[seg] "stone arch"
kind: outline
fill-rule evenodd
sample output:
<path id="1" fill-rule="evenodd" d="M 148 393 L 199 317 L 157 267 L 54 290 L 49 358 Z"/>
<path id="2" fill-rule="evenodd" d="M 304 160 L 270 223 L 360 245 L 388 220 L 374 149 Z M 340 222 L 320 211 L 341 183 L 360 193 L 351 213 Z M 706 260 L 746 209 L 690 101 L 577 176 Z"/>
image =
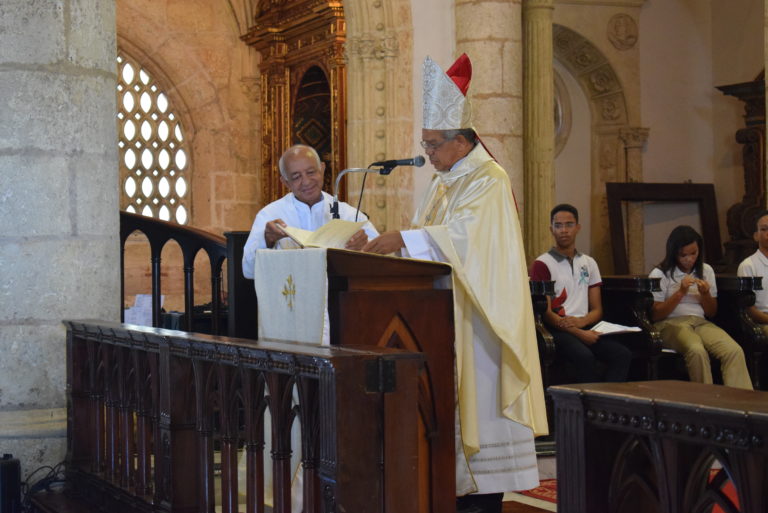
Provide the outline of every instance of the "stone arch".
<path id="1" fill-rule="evenodd" d="M 346 54 L 348 61 L 348 81 L 347 128 L 348 166 L 353 167 L 365 167 L 371 162 L 395 155 L 404 155 L 411 151 L 413 135 L 412 47 L 413 31 L 410 0 L 343 0 L 347 28 Z M 409 225 L 412 209 L 413 181 L 410 173 L 397 171 L 386 177 L 377 176 L 372 180 L 368 179 L 362 209 L 368 213 L 379 230 L 400 229 Z M 358 198 L 362 176 L 350 175 L 348 196 L 352 202 Z"/>
<path id="2" fill-rule="evenodd" d="M 149 71 L 171 85 L 167 93 L 174 105 L 180 106 L 195 169 L 190 185 L 193 202 L 190 223 L 202 229 L 217 231 L 248 227 L 253 218 L 252 213 L 258 194 L 257 183 L 249 176 L 259 159 L 254 148 L 253 124 L 259 124 L 246 83 L 232 77 L 248 77 L 251 56 L 247 47 L 239 40 L 236 21 L 229 5 L 223 2 L 209 2 L 192 11 L 179 4 L 159 2 L 138 6 L 133 2 L 118 0 L 116 21 L 118 44 L 145 65 Z"/>
<path id="3" fill-rule="evenodd" d="M 573 76 L 580 85 L 587 99 L 591 114 L 591 182 L 589 186 L 591 213 L 591 241 L 593 255 L 599 263 L 605 274 L 611 273 L 613 269 L 605 187 L 605 182 L 642 182 L 642 165 L 640 159 L 640 151 L 647 135 L 647 130 L 631 126 L 628 108 L 628 99 L 616 70 L 606 56 L 588 38 L 563 25 L 553 24 L 553 44 L 554 56 Z M 631 272 L 643 273 L 643 259 L 642 212 L 639 205 L 630 205 L 628 215 L 631 237 L 629 251 Z"/>

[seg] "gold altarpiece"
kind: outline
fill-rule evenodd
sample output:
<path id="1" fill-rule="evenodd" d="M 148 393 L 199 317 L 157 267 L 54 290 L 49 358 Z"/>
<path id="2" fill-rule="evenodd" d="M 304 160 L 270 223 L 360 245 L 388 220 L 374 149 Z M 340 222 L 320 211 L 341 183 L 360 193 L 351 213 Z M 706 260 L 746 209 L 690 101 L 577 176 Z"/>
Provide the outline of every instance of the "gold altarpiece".
<path id="1" fill-rule="evenodd" d="M 265 204 L 280 198 L 286 191 L 280 181 L 277 170 L 277 162 L 283 151 L 292 144 L 303 143 L 315 147 L 326 165 L 324 190 L 331 191 L 336 174 L 346 166 L 346 66 L 344 50 L 346 31 L 342 2 L 325 0 L 267 0 L 262 2 L 252 24 L 241 38 L 260 53 L 262 136 L 262 200 Z"/>

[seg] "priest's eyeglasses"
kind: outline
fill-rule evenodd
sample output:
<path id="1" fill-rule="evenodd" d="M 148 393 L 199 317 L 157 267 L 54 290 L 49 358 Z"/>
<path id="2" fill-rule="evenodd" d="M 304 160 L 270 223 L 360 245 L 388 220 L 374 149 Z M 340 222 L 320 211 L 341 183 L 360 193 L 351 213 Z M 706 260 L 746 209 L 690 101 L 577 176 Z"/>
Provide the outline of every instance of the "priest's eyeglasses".
<path id="1" fill-rule="evenodd" d="M 424 140 L 420 141 L 420 144 L 424 150 L 428 151 L 432 151 L 436 150 L 441 146 L 446 143 L 449 139 L 446 139 L 438 143 L 429 142 Z"/>
<path id="2" fill-rule="evenodd" d="M 558 222 L 556 222 L 552 224 L 553 229 L 556 230 L 568 229 L 572 229 L 576 226 L 576 222 L 566 222 L 562 223 Z"/>

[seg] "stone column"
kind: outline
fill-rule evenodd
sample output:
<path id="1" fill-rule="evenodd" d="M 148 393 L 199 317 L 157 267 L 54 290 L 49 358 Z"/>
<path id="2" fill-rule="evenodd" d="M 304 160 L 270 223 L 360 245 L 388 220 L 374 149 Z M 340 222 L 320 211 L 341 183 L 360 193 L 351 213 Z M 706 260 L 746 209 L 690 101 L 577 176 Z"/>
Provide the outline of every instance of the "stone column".
<path id="1" fill-rule="evenodd" d="M 524 56 L 523 60 L 524 136 L 525 204 L 525 243 L 529 262 L 552 245 L 548 228 L 550 211 L 554 204 L 554 86 L 552 24 L 553 0 L 524 0 L 523 11 Z"/>
<path id="2" fill-rule="evenodd" d="M 496 0 L 455 0 L 456 36 L 456 54 L 467 53 L 473 63 L 473 77 L 469 90 L 472 106 L 472 121 L 489 150 L 509 175 L 518 205 L 518 210 L 523 209 L 523 152 L 522 148 L 523 134 L 522 118 L 523 108 L 522 69 L 521 65 L 522 49 L 521 5 L 519 0 L 500 2 Z"/>
<path id="3" fill-rule="evenodd" d="M 65 331 L 60 320 L 89 318 L 119 321 L 120 304 L 118 178 L 116 124 L 115 4 L 101 0 L 2 0 L 0 10 L 0 90 L 4 92 L 0 107 L 0 305 L 0 349 L 3 370 L 0 374 L 0 453 L 11 453 L 20 459 L 24 476 L 44 464 L 54 465 L 65 458 Z"/>
<path id="4" fill-rule="evenodd" d="M 627 238 L 627 249 L 629 265 L 629 273 L 634 274 L 646 274 L 644 255 L 644 224 L 642 203 L 630 203 L 627 207 L 627 222 L 626 233 L 630 235 Z M 638 127 L 627 127 L 620 129 L 619 135 L 624 144 L 625 162 L 625 181 L 630 182 L 643 182 L 642 150 L 648 137 L 649 129 Z"/>

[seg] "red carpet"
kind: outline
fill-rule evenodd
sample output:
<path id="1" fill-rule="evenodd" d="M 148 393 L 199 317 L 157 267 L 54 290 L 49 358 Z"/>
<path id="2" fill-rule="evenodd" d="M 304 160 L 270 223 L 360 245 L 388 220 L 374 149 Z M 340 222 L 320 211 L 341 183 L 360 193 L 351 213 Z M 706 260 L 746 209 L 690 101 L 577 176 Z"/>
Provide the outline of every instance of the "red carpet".
<path id="1" fill-rule="evenodd" d="M 523 495 L 533 498 L 555 503 L 557 502 L 557 479 L 546 479 L 540 481 L 540 486 L 530 490 L 519 492 Z"/>
<path id="2" fill-rule="evenodd" d="M 540 486 L 530 490 L 519 492 L 523 495 L 533 498 L 542 500 L 553 503 L 557 503 L 557 483 L 556 479 L 546 479 L 540 481 Z M 724 494 L 734 505 L 738 510 L 739 504 L 737 494 L 732 482 L 728 480 L 722 485 L 721 489 Z M 712 513 L 724 513 L 723 509 L 716 505 L 712 508 Z M 718 470 L 712 469 L 710 475 L 710 482 L 714 479 L 717 474 Z"/>

